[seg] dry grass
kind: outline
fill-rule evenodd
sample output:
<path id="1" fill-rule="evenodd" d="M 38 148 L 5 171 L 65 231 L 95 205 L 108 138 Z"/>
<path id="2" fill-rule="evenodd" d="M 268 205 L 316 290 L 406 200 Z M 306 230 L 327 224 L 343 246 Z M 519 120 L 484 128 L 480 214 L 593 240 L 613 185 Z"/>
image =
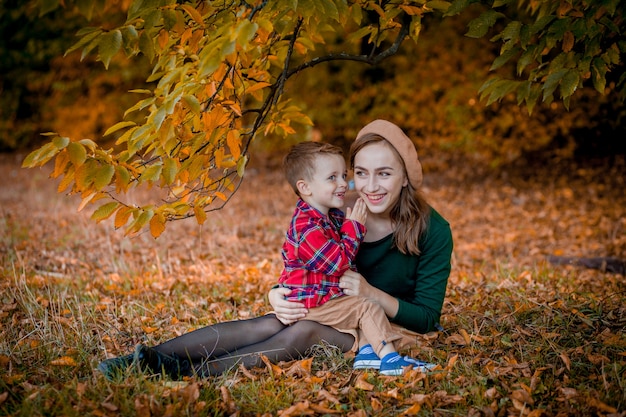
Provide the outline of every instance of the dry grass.
<path id="1" fill-rule="evenodd" d="M 483 415 L 487 416 L 626 415 L 626 291 L 623 276 L 570 267 L 555 267 L 544 263 L 547 254 L 626 257 L 626 202 L 623 165 L 604 178 L 601 171 L 579 170 L 567 177 L 532 179 L 469 179 L 439 174 L 427 174 L 426 191 L 433 205 L 451 222 L 455 236 L 454 265 L 442 319 L 445 332 L 425 336 L 410 353 L 442 365 L 432 376 L 414 373 L 401 377 L 382 377 L 375 373 L 351 371 L 350 359 L 323 345 L 316 349 L 312 359 L 247 372 L 237 370 L 218 378 L 175 382 L 132 375 L 116 384 L 106 381 L 94 368 L 104 357 L 127 353 L 137 342 L 156 343 L 213 322 L 254 316 L 268 311 L 265 295 L 281 270 L 279 250 L 294 198 L 278 174 L 252 171 L 234 201 L 199 228 L 192 219 L 173 223 L 157 242 L 147 234 L 126 239 L 107 222 L 97 225 L 89 220 L 90 211 L 76 213 L 77 198 L 57 195 L 47 170 L 22 170 L 18 156 L 4 156 L 0 161 L 0 415 L 30 416 L 127 415 L 400 415 Z"/>

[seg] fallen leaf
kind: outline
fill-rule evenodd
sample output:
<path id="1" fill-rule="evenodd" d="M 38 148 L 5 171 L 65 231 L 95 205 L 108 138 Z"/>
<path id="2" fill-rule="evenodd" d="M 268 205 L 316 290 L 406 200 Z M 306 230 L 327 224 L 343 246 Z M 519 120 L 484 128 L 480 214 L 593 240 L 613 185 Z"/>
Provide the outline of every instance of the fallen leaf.
<path id="1" fill-rule="evenodd" d="M 570 371 L 571 369 L 571 362 L 569 358 L 565 353 L 561 353 L 559 356 L 563 362 L 567 370 Z"/>
<path id="2" fill-rule="evenodd" d="M 77 366 L 77 364 L 75 360 L 71 357 L 68 356 L 64 356 L 57 359 L 51 361 L 50 364 L 56 366 Z"/>
<path id="3" fill-rule="evenodd" d="M 309 405 L 310 409 L 319 414 L 340 414 L 344 412 L 342 411 L 328 408 L 322 405 L 312 403 Z"/>
<path id="4" fill-rule="evenodd" d="M 409 408 L 403 412 L 402 415 L 416 415 L 420 412 L 421 408 L 421 405 L 417 403 L 416 403 L 412 405 Z"/>
<path id="5" fill-rule="evenodd" d="M 372 408 L 372 411 L 377 412 L 382 410 L 383 409 L 383 405 L 382 404 L 376 397 L 372 397 L 370 400 L 370 404 Z"/>
<path id="6" fill-rule="evenodd" d="M 355 388 L 361 389 L 366 391 L 370 391 L 374 389 L 374 385 L 370 383 L 365 380 L 368 374 L 366 373 L 362 373 L 357 379 L 355 383 Z"/>
<path id="7" fill-rule="evenodd" d="M 310 407 L 310 403 L 306 400 L 293 405 L 287 409 L 278 411 L 278 416 L 285 417 L 297 416 L 308 415 L 314 415 L 315 411 Z"/>

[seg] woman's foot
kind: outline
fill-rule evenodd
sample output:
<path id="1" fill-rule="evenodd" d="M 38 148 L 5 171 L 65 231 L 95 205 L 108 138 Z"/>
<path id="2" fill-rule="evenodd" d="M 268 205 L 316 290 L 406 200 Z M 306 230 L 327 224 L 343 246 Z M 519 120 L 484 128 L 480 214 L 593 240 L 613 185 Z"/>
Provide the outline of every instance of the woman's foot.
<path id="1" fill-rule="evenodd" d="M 402 375 L 407 367 L 412 366 L 412 368 L 420 371 L 425 372 L 435 367 L 435 365 L 417 360 L 406 356 L 401 356 L 396 352 L 388 354 L 382 358 L 380 366 L 380 373 L 384 375 L 393 376 Z"/>
<path id="2" fill-rule="evenodd" d="M 164 374 L 175 380 L 181 379 L 184 375 L 189 375 L 191 368 L 189 361 L 185 360 L 181 360 L 176 357 L 167 355 L 147 346 L 139 344 L 136 347 L 134 355 L 134 360 L 142 371 L 151 373 L 152 374 Z"/>
<path id="3" fill-rule="evenodd" d="M 107 359 L 103 361 L 98 364 L 97 369 L 104 375 L 106 379 L 112 381 L 118 378 L 126 372 L 133 364 L 134 358 L 133 354 Z"/>

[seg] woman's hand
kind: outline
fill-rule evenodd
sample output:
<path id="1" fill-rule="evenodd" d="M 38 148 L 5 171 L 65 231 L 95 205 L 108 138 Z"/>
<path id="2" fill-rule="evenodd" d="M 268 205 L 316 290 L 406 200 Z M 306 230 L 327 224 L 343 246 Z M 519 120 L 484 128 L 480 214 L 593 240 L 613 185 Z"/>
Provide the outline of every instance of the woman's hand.
<path id="1" fill-rule="evenodd" d="M 268 296 L 269 301 L 272 306 L 277 318 L 284 324 L 287 325 L 291 324 L 305 317 L 308 311 L 304 306 L 304 304 L 286 300 L 285 297 L 291 293 L 291 290 L 287 288 L 274 288 L 269 291 Z"/>
<path id="2" fill-rule="evenodd" d="M 394 297 L 375 287 L 368 283 L 366 279 L 360 274 L 348 269 L 340 279 L 339 285 L 347 296 L 360 296 L 376 302 L 381 306 L 389 318 L 394 318 L 398 312 L 399 306 L 398 300 Z"/>
<path id="3" fill-rule="evenodd" d="M 365 279 L 362 275 L 357 272 L 348 269 L 340 279 L 339 286 L 344 292 L 347 295 L 367 297 L 371 297 L 373 293 L 373 288 Z"/>

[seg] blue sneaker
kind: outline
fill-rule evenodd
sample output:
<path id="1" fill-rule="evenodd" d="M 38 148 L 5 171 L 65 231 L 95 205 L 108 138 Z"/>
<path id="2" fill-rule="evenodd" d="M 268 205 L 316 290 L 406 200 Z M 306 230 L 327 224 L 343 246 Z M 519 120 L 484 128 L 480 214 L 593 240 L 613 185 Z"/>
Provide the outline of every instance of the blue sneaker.
<path id="1" fill-rule="evenodd" d="M 379 369 L 381 364 L 381 360 L 375 352 L 370 344 L 368 344 L 361 347 L 358 352 L 354 359 L 353 369 Z"/>
<path id="2" fill-rule="evenodd" d="M 412 366 L 413 368 L 422 372 L 425 372 L 435 367 L 435 365 L 417 360 L 406 356 L 402 357 L 397 353 L 390 353 L 383 358 L 379 369 L 382 375 L 393 376 L 403 375 L 406 367 Z"/>

